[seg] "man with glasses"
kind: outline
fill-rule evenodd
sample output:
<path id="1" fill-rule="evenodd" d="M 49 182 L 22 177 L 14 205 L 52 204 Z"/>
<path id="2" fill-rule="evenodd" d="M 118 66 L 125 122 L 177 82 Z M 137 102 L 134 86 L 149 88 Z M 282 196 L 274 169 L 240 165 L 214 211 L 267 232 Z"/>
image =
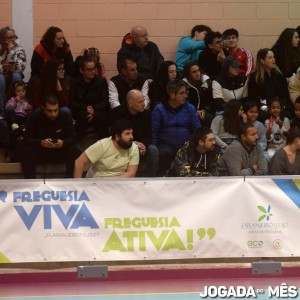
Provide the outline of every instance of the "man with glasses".
<path id="1" fill-rule="evenodd" d="M 72 83 L 71 96 L 71 106 L 74 118 L 76 121 L 75 126 L 79 141 L 91 130 L 97 134 L 97 139 L 108 137 L 108 114 L 109 110 L 108 89 L 107 81 L 101 76 L 95 76 L 95 62 L 90 59 L 84 58 L 79 62 L 80 71 L 80 75 L 75 78 Z"/>
<path id="2" fill-rule="evenodd" d="M 138 73 L 144 76 L 151 83 L 155 77 L 160 66 L 164 59 L 157 46 L 154 42 L 149 41 L 149 36 L 147 31 L 144 27 L 140 26 L 134 26 L 131 30 L 131 32 L 125 35 L 122 42 L 122 46 L 117 55 L 117 67 L 119 72 L 121 71 L 121 67 L 122 63 L 125 59 L 130 59 L 136 62 L 137 66 Z"/>
<path id="3" fill-rule="evenodd" d="M 24 49 L 19 45 L 14 29 L 10 27 L 5 27 L 0 30 L 0 118 L 3 118 L 4 114 L 4 104 L 6 92 L 7 83 L 13 83 L 22 80 L 24 76 L 22 73 L 26 66 L 26 57 Z"/>
<path id="4" fill-rule="evenodd" d="M 181 80 L 176 80 L 169 82 L 167 86 L 168 101 L 164 103 L 160 103 L 155 106 L 152 113 L 152 145 L 156 146 L 159 153 L 159 174 L 164 175 L 166 170 L 170 167 L 171 162 L 179 148 L 188 140 L 195 130 L 201 126 L 195 107 L 187 101 L 186 101 L 188 94 L 186 83 Z"/>
<path id="5" fill-rule="evenodd" d="M 220 74 L 221 70 L 221 63 L 228 54 L 227 50 L 223 48 L 225 46 L 220 32 L 211 31 L 206 35 L 204 40 L 205 42 L 206 48 L 201 52 L 199 56 L 198 61 L 200 68 L 213 80 Z"/>

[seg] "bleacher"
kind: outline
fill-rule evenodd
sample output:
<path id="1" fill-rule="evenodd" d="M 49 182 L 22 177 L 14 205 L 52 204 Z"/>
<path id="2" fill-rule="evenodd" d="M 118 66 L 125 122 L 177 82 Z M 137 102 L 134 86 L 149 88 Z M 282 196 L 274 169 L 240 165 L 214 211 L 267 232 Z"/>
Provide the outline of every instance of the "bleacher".
<path id="1" fill-rule="evenodd" d="M 5 152 L 2 147 L 1 149 L 0 147 L 0 179 L 24 179 L 21 164 L 20 162 L 7 162 L 7 158 L 5 156 Z M 37 178 L 64 178 L 65 170 L 65 165 L 63 164 L 56 164 L 58 165 L 50 164 L 41 164 L 43 165 L 38 165 L 37 170 Z"/>

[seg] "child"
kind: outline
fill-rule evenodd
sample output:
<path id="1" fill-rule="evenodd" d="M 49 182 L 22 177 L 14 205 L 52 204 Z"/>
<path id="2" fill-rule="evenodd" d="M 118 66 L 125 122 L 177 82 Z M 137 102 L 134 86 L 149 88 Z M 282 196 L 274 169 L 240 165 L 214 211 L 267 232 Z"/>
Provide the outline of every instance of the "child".
<path id="1" fill-rule="evenodd" d="M 294 109 L 295 117 L 292 119 L 291 124 L 291 128 L 293 128 L 298 127 L 296 128 L 300 129 L 300 96 L 296 98 L 294 105 Z"/>
<path id="2" fill-rule="evenodd" d="M 243 109 L 244 107 L 244 112 L 243 121 L 252 123 L 256 128 L 258 133 L 258 143 L 265 152 L 267 145 L 266 130 L 262 122 L 257 121 L 258 115 L 258 106 L 256 102 L 249 101 L 244 104 Z"/>
<path id="3" fill-rule="evenodd" d="M 12 126 L 11 127 L 12 131 L 16 131 L 19 129 L 20 125 L 24 125 L 27 117 L 30 112 L 32 111 L 32 107 L 28 102 L 26 98 L 26 86 L 24 82 L 22 81 L 16 81 L 12 86 L 12 94 L 13 96 L 6 102 L 7 118 L 8 124 Z"/>
<path id="4" fill-rule="evenodd" d="M 290 122 L 288 118 L 282 116 L 282 107 L 281 103 L 279 99 L 273 99 L 270 103 L 270 107 L 269 111 L 270 117 L 265 121 L 266 135 L 268 143 L 267 148 L 267 157 L 269 161 L 276 151 L 286 145 L 286 136 L 290 128 Z"/>

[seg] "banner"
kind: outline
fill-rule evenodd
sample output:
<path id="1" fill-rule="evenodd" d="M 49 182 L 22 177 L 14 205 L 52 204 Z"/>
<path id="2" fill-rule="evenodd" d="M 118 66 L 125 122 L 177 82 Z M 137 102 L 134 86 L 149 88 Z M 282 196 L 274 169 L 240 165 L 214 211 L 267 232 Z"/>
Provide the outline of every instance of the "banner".
<path id="1" fill-rule="evenodd" d="M 156 179 L 150 180 L 140 179 L 122 180 L 118 179 L 60 180 L 22 180 L 0 181 L 0 263 L 78 261 L 111 261 L 189 259 L 194 258 L 291 257 L 300 256 L 300 242 L 298 235 L 300 224 L 300 178 L 283 178 L 255 177 L 247 178 L 228 177 L 222 178 L 178 179 Z"/>

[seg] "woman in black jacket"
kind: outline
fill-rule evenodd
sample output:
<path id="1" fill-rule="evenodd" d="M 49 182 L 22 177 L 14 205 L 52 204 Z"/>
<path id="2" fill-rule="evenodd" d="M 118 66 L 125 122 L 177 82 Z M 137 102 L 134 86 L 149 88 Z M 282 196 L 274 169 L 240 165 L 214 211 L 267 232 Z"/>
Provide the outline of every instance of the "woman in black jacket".
<path id="1" fill-rule="evenodd" d="M 188 90 L 189 92 L 187 100 L 195 106 L 198 115 L 201 120 L 201 122 L 204 126 L 209 127 L 214 116 L 214 112 L 212 102 L 211 78 L 202 72 L 197 62 L 189 62 L 184 66 L 183 73 L 183 79 L 188 85 Z"/>
<path id="2" fill-rule="evenodd" d="M 291 102 L 289 97 L 287 81 L 284 75 L 280 71 L 276 65 L 275 60 L 274 54 L 272 50 L 268 48 L 263 48 L 258 51 L 256 61 L 256 65 L 255 72 L 250 75 L 248 90 L 248 94 L 249 100 L 256 101 L 260 109 L 259 114 L 258 121 L 264 122 L 268 117 L 268 110 L 270 101 L 276 98 L 280 99 L 283 106 L 283 115 L 291 119 L 293 115 L 293 106 Z"/>

